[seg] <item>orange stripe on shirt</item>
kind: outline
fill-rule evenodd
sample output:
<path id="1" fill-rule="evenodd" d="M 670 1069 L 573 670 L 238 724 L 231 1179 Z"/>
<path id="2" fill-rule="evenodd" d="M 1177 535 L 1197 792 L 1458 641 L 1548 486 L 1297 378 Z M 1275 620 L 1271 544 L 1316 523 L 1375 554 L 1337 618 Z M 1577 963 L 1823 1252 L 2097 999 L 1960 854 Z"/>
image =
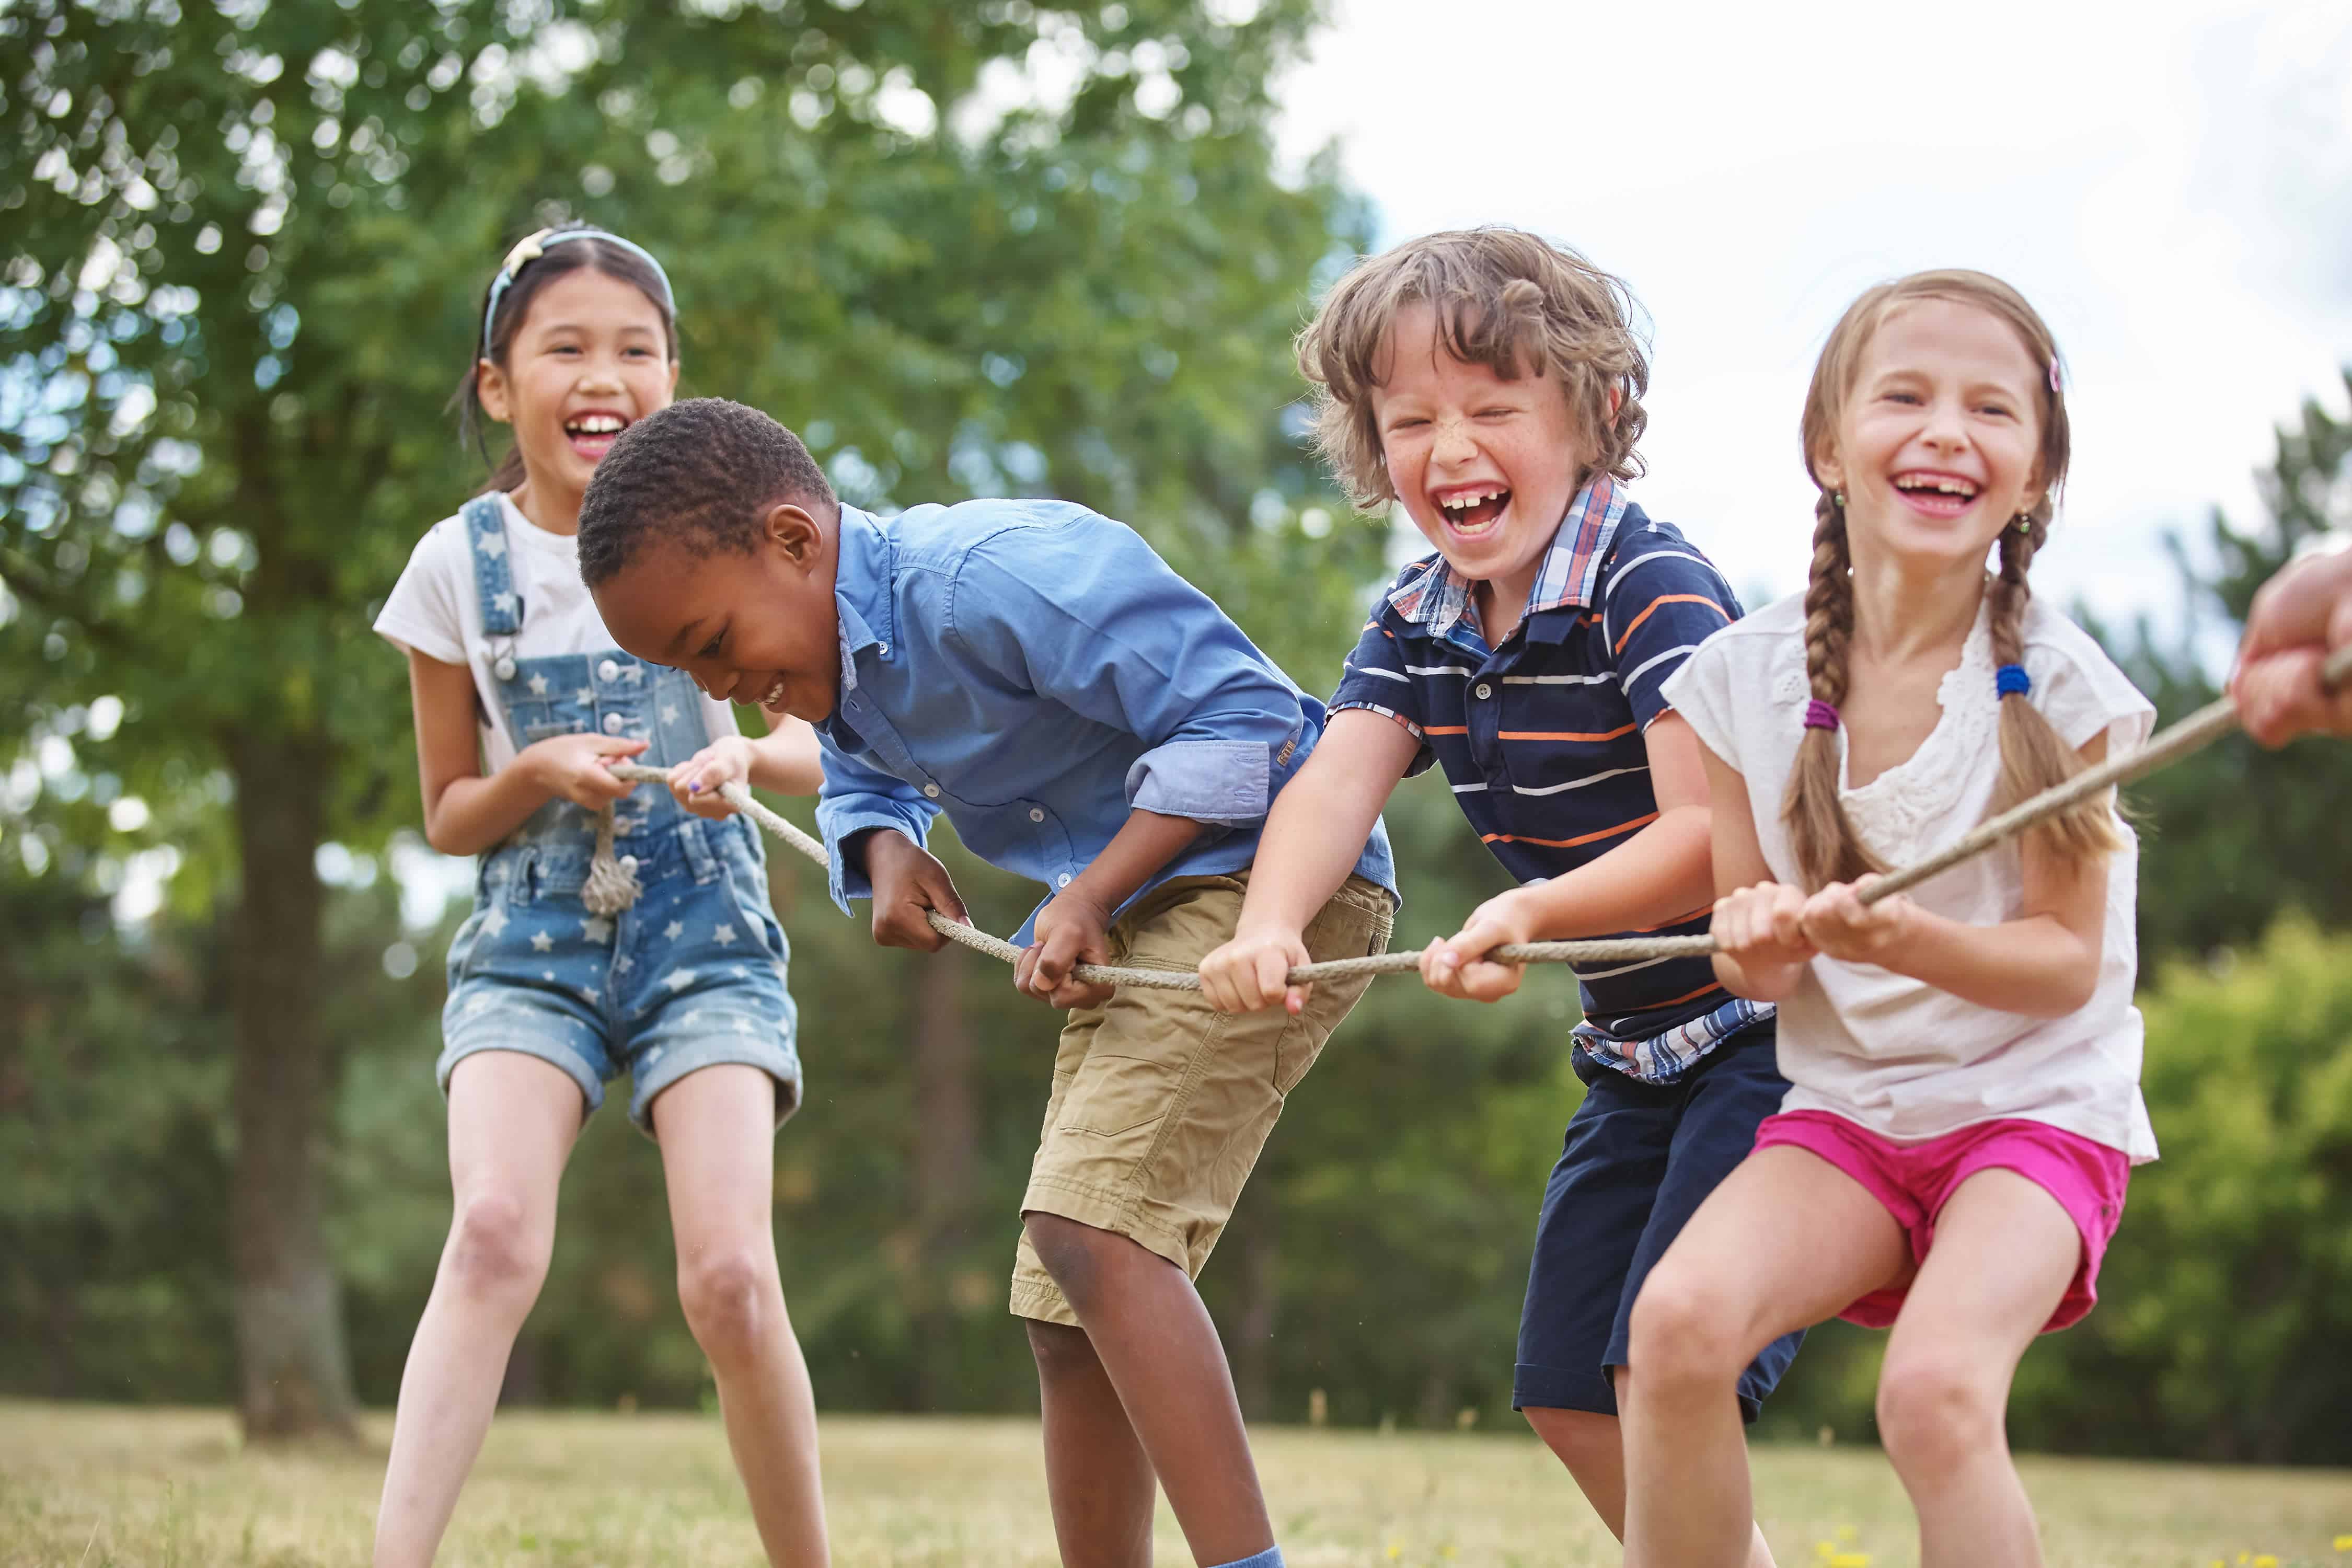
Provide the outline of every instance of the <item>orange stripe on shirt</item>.
<path id="1" fill-rule="evenodd" d="M 1505 834 L 1482 834 L 1482 843 L 1507 842 L 1549 847 L 1568 847 L 1579 846 L 1640 828 L 1656 820 L 1659 814 L 1653 812 L 1623 824 L 1571 838 L 1553 840 Z"/>
<path id="2" fill-rule="evenodd" d="M 1704 605 L 1724 616 L 1727 624 L 1732 617 L 1713 599 L 1702 595 L 1666 595 L 1653 600 L 1629 625 L 1613 647 L 1612 652 L 1622 654 L 1633 633 L 1661 605 L 1676 603 L 1691 603 Z"/>
<path id="3" fill-rule="evenodd" d="M 1723 988 L 1719 983 L 1711 983 L 1684 995 L 1645 1005 L 1644 1011 L 1675 1005 L 1693 1000 Z"/>
<path id="4" fill-rule="evenodd" d="M 1618 729 L 1605 732 L 1498 731 L 1498 739 L 1506 741 L 1540 741 L 1590 742 L 1604 742 L 1622 737 L 1633 731 L 1638 726 L 1630 723 Z"/>
<path id="5" fill-rule="evenodd" d="M 1424 733 L 1430 735 L 1466 735 L 1467 730 L 1466 724 L 1460 726 L 1424 726 Z"/>

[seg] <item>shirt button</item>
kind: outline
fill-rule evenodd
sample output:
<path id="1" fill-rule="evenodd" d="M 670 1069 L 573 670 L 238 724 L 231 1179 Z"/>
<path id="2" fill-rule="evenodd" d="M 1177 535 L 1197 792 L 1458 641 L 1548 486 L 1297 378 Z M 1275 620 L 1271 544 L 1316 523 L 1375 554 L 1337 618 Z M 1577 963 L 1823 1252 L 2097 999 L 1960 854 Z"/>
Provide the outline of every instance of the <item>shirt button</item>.
<path id="1" fill-rule="evenodd" d="M 1058 875 L 1056 879 L 1056 887 L 1066 888 L 1072 880 L 1072 875 L 1066 872 Z"/>
<path id="2" fill-rule="evenodd" d="M 922 787 L 922 794 L 928 797 L 936 798 L 940 793 L 940 787 L 934 784 L 928 784 Z"/>
<path id="3" fill-rule="evenodd" d="M 890 645 L 886 642 L 877 645 L 877 652 L 880 657 L 887 658 L 890 653 Z"/>
<path id="4" fill-rule="evenodd" d="M 602 726 L 606 734 L 618 735 L 624 727 L 625 721 L 621 713 L 607 713 L 602 721 Z"/>
<path id="5" fill-rule="evenodd" d="M 599 665 L 597 673 L 600 679 L 610 682 L 619 679 L 620 668 L 614 660 L 607 658 Z"/>
<path id="6" fill-rule="evenodd" d="M 1474 695 L 1477 700 L 1489 700 L 1492 695 L 1492 689 L 1490 685 L 1485 682 L 1480 682 L 1475 687 Z"/>
<path id="7" fill-rule="evenodd" d="M 1041 808 L 1032 807 L 1028 813 L 1029 818 L 1033 823 L 1042 823 L 1045 819 L 1045 813 Z"/>

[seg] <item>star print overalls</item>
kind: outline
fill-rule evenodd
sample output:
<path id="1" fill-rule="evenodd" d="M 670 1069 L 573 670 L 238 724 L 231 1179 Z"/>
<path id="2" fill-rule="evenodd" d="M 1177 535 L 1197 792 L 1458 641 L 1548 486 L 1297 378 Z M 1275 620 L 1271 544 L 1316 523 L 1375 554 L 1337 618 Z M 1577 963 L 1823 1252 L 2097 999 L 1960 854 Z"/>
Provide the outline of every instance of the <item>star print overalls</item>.
<path id="1" fill-rule="evenodd" d="M 643 892 L 617 915 L 594 915 L 581 901 L 594 844 L 594 816 L 562 796 L 551 799 L 478 864 L 475 909 L 451 942 L 438 1080 L 446 1092 L 455 1064 L 478 1050 L 513 1050 L 553 1063 L 574 1078 L 591 1112 L 603 1102 L 604 1080 L 632 1074 L 631 1120 L 648 1133 L 654 1097 L 691 1071 L 725 1062 L 756 1065 L 776 1079 L 779 1122 L 800 1104 L 802 1071 L 795 1047 L 795 1005 L 786 988 L 787 942 L 772 912 L 757 830 L 742 816 L 710 821 L 684 811 L 665 785 L 643 783 L 616 806 L 615 854 L 631 858 Z M 478 497 L 463 509 L 483 621 L 505 715 L 518 750 L 553 735 L 594 731 L 650 741 L 640 763 L 666 766 L 689 758 L 707 742 L 697 689 L 686 675 L 613 649 L 527 659 L 513 652 L 524 613 L 509 573 L 502 510 L 495 497 Z"/>

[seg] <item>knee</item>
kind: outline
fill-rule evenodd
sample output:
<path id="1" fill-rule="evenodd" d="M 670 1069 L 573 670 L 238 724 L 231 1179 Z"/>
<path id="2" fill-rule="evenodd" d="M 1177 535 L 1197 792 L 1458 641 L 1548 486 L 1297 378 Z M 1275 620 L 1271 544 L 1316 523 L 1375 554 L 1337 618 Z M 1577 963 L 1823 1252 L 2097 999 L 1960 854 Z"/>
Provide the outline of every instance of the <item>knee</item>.
<path id="1" fill-rule="evenodd" d="M 1628 1325 L 1627 1369 L 1635 1385 L 1664 1394 L 1728 1392 L 1753 1352 L 1742 1339 L 1742 1313 L 1729 1291 L 1688 1271 L 1661 1268 L 1649 1275 L 1636 1300 Z"/>
<path id="2" fill-rule="evenodd" d="M 681 1260 L 678 1282 L 680 1303 L 697 1343 L 714 1363 L 730 1363 L 756 1351 L 764 1336 L 780 1329 L 784 1320 L 781 1287 L 773 1258 L 763 1249 L 747 1246 L 707 1248 L 689 1260 Z"/>
<path id="3" fill-rule="evenodd" d="M 2005 1442 L 2005 1389 L 1966 1359 L 1942 1350 L 1907 1352 L 1892 1351 L 1883 1367 L 1876 1397 L 1876 1414 L 1882 1445 L 1898 1470 L 1916 1473 L 1941 1470 Z"/>
<path id="4" fill-rule="evenodd" d="M 533 1300 L 545 1278 L 552 1242 L 544 1226 L 535 1224 L 525 1203 L 509 1193 L 488 1192 L 466 1195 L 457 1203 L 444 1267 L 452 1281 L 470 1297 Z"/>
<path id="5" fill-rule="evenodd" d="M 1042 1265 L 1053 1279 L 1074 1311 L 1084 1320 L 1100 1299 L 1106 1270 L 1112 1261 L 1111 1249 L 1136 1246 L 1126 1238 L 1059 1215 L 1034 1212 L 1024 1216 L 1024 1228 Z"/>
<path id="6" fill-rule="evenodd" d="M 1548 1448 L 1574 1474 L 1581 1477 L 1601 1467 L 1621 1463 L 1622 1440 L 1620 1422 L 1615 1416 L 1591 1411 L 1531 1406 L 1524 1408 L 1522 1413 Z"/>
<path id="7" fill-rule="evenodd" d="M 1024 1324 L 1042 1384 L 1064 1386 L 1072 1383 L 1103 1377 L 1104 1373 L 1091 1342 L 1081 1328 L 1028 1319 Z"/>

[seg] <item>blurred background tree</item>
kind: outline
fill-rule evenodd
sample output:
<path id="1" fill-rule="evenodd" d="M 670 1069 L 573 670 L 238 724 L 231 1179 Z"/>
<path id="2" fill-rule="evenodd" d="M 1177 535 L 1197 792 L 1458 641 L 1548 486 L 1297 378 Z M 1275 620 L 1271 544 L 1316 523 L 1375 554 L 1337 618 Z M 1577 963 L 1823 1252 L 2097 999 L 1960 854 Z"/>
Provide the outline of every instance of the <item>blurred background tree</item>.
<path id="1" fill-rule="evenodd" d="M 1277 165 L 1266 88 L 1314 20 L 1310 0 L 1134 0 L 1053 12 L 1025 5 L 398 3 L 196 5 L 23 0 L 0 15 L 0 1389 L 65 1396 L 237 1403 L 252 1436 L 346 1429 L 354 1404 L 388 1405 L 448 1219 L 442 1104 L 430 1079 L 450 910 L 402 910 L 386 848 L 418 816 L 402 660 L 365 630 L 416 539 L 487 472 L 455 443 L 442 406 L 470 351 L 485 275 L 520 232 L 576 215 L 631 234 L 664 258 L 680 294 L 686 390 L 754 402 L 803 432 L 849 500 L 882 509 L 988 492 L 1066 495 L 1132 521 L 1311 689 L 1327 691 L 1384 563 L 1388 529 L 1349 514 L 1303 450 L 1288 342 L 1315 293 L 1374 230 L 1329 163 Z M 2347 1058 L 2339 939 L 2272 919 L 2283 904 L 2344 926 L 2343 749 L 2309 744 L 2273 757 L 2221 749 L 2153 782 L 2142 911 L 2151 976 L 2167 955 L 2240 952 L 2233 977 L 2179 968 L 2152 997 L 2150 1096 L 2171 1160 L 2142 1176 L 2092 1325 L 2036 1350 L 2017 1407 L 2021 1438 L 2117 1450 L 2314 1458 L 2339 1452 L 2301 1362 L 2341 1330 L 2342 1263 L 2297 1234 L 2343 1234 L 2346 1179 L 2326 1075 Z M 1400 980 L 1376 986 L 1291 1108 L 1204 1283 L 1253 1415 L 1298 1420 L 1319 1389 L 1335 1421 L 1507 1422 L 1513 1333 L 1541 1184 L 1580 1091 L 1565 1063 L 1574 985 L 1552 969 L 1501 1008 L 1448 1005 Z M 776 1195 L 786 1288 L 828 1409 L 1034 1409 L 1034 1374 L 1003 1293 L 1055 1020 L 972 956 L 877 951 L 798 860 L 779 853 L 772 879 L 794 948 L 810 1101 L 780 1137 Z M 693 1405 L 709 1384 L 677 1309 L 655 1152 L 608 1113 L 572 1162 L 553 1272 L 508 1373 L 516 1400 Z M 2210 654 L 2267 568 L 2325 514 L 2344 518 L 2345 429 L 2315 408 L 2283 439 L 2270 527 L 2241 536 L 2219 519 L 2201 643 L 2139 637 L 2123 651 L 2170 717 L 2210 692 Z M 1433 776 L 1389 812 L 1407 892 L 1401 941 L 1450 930 L 1501 878 Z M 1874 1341 L 1824 1331 L 1797 1364 L 1770 1429 L 1866 1432 Z M 1009 931 L 1032 892 L 946 847 L 982 923 Z M 2224 1291 L 2263 1301 L 2263 1332 L 2224 1346 L 2196 1329 Z M 2250 1007 L 2226 1068 L 2195 1032 Z M 2190 1136 L 2225 1086 L 2231 1136 Z M 2212 1199 L 2231 1160 L 2270 1185 Z"/>

